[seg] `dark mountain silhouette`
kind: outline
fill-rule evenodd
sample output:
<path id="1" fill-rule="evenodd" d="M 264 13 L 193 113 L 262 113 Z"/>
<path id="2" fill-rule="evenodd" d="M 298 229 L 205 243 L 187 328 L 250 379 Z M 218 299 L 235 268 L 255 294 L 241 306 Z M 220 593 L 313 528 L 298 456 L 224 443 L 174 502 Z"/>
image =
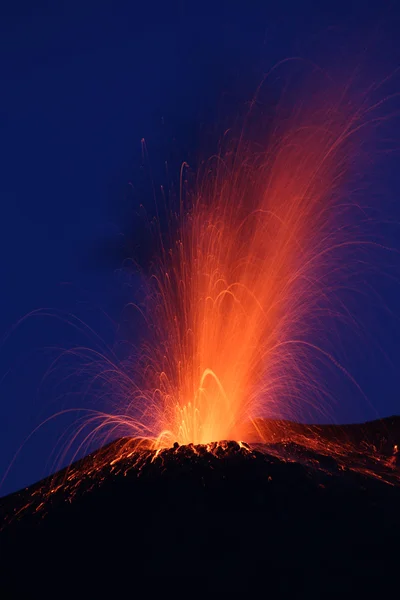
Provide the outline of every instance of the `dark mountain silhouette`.
<path id="1" fill-rule="evenodd" d="M 112 597 L 118 597 L 120 588 L 131 597 L 163 592 L 168 595 L 180 591 L 188 598 L 198 592 L 226 596 L 232 592 L 277 597 L 298 597 L 317 590 L 317 597 L 368 597 L 376 585 L 379 595 L 387 584 L 397 586 L 400 524 L 400 474 L 397 448 L 400 444 L 400 416 L 359 425 L 333 426 L 308 426 L 285 422 L 259 421 L 258 428 L 268 435 L 268 443 L 219 442 L 205 446 L 177 446 L 158 453 L 142 445 L 139 450 L 130 439 L 117 440 L 50 478 L 1 499 L 1 564 L 0 587 L 4 589 L 4 598 L 22 597 L 22 592 L 38 597 L 50 595 L 57 597 L 107 597 L 106 587 L 111 585 Z"/>

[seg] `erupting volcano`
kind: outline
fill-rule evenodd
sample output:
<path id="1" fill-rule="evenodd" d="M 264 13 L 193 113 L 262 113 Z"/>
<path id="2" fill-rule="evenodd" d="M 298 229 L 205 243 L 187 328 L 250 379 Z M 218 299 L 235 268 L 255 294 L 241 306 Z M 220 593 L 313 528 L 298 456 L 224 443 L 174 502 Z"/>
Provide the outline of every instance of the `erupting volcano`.
<path id="1" fill-rule="evenodd" d="M 156 237 L 157 252 L 153 260 L 145 301 L 137 306 L 147 325 L 147 338 L 142 347 L 123 364 L 95 357 L 99 378 L 110 388 L 115 410 L 95 415 L 81 424 L 83 429 L 90 427 L 89 439 L 119 435 L 150 440 L 156 448 L 170 447 L 174 444 L 205 444 L 222 440 L 268 441 L 256 421 L 262 418 L 305 420 L 326 418 L 335 399 L 320 373 L 320 365 L 330 365 L 339 377 L 347 377 L 358 394 L 356 382 L 332 353 L 325 341 L 334 339 L 337 322 L 351 327 L 355 321 L 341 294 L 343 288 L 352 293 L 360 268 L 365 268 L 364 249 L 376 245 L 365 227 L 369 218 L 347 187 L 362 146 L 363 132 L 379 121 L 380 102 L 372 106 L 367 94 L 358 103 L 347 88 L 325 88 L 298 95 L 282 113 L 254 134 L 254 114 L 251 108 L 239 137 L 227 131 L 218 154 L 204 163 L 191 189 L 185 179 L 187 164 L 182 165 L 178 203 L 166 202 L 168 234 L 159 228 Z"/>
<path id="2" fill-rule="evenodd" d="M 360 393 L 357 383 L 325 343 L 335 334 L 335 324 L 352 325 L 354 318 L 340 293 L 356 286 L 358 268 L 365 263 L 362 249 L 376 245 L 364 226 L 370 218 L 353 197 L 349 183 L 362 148 L 363 132 L 380 120 L 379 110 L 383 102 L 371 103 L 368 94 L 357 103 L 346 87 L 297 97 L 288 110 L 254 134 L 253 105 L 239 136 L 227 130 L 218 153 L 201 166 L 193 187 L 186 180 L 187 164 L 182 164 L 177 204 L 167 197 L 168 232 L 156 221 L 156 251 L 146 284 L 146 299 L 134 306 L 146 323 L 146 339 L 135 354 L 122 362 L 83 350 L 82 357 L 115 405 L 109 412 L 93 411 L 80 422 L 70 443 L 81 454 L 95 440 L 105 446 L 44 481 L 3 501 L 4 535 L 12 565 L 16 550 L 23 546 L 30 557 L 37 540 L 25 532 L 41 526 L 40 546 L 46 555 L 60 535 L 72 547 L 76 533 L 90 541 L 94 562 L 98 565 L 97 543 L 114 543 L 116 530 L 141 531 L 132 515 L 154 513 L 162 509 L 177 510 L 181 522 L 195 524 L 198 538 L 201 524 L 207 529 L 218 525 L 214 518 L 205 518 L 206 511 L 249 508 L 270 515 L 279 513 L 278 525 L 262 519 L 256 525 L 276 541 L 291 526 L 294 532 L 305 515 L 314 520 L 314 540 L 325 512 L 336 510 L 344 493 L 349 501 L 340 514 L 342 527 L 347 528 L 361 506 L 365 515 L 388 502 L 387 520 L 394 519 L 399 477 L 398 457 L 399 423 L 397 418 L 348 427 L 298 425 L 293 422 L 327 417 L 333 397 L 321 374 L 321 365 L 331 367 Z M 152 567 L 163 573 L 164 552 L 153 556 L 152 539 L 148 539 L 144 553 L 134 550 L 136 563 L 148 569 L 150 552 Z M 197 545 L 184 534 L 183 538 L 198 562 L 208 546 L 204 540 Z M 170 541 L 173 532 L 164 521 L 157 534 Z M 242 517 L 223 531 L 248 530 Z M 331 561 L 335 561 L 337 542 L 323 546 Z M 188 560 L 180 547 L 179 564 Z M 230 565 L 238 558 L 228 552 Z M 191 574 L 197 562 L 185 567 Z M 277 512 L 277 500 L 286 508 Z M 268 558 L 275 565 L 277 554 Z"/>

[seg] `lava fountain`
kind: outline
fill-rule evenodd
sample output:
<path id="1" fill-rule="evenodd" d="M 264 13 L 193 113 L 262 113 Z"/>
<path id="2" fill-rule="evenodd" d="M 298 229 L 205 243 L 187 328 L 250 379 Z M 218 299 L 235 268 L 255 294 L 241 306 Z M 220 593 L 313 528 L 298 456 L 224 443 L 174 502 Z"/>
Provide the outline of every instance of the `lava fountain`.
<path id="1" fill-rule="evenodd" d="M 329 393 L 316 377 L 316 361 L 331 361 L 336 369 L 345 370 L 315 339 L 320 339 L 325 320 L 349 317 L 335 293 L 354 272 L 351 261 L 353 249 L 360 240 L 349 234 L 354 225 L 354 213 L 358 209 L 344 192 L 346 180 L 356 147 L 354 141 L 365 124 L 374 120 L 369 117 L 374 107 L 362 102 L 355 106 L 345 90 L 311 96 L 307 102 L 299 100 L 289 114 L 269 130 L 267 142 L 253 143 L 246 141 L 246 124 L 236 142 L 223 140 L 226 147 L 204 165 L 194 190 L 184 194 L 185 165 L 182 166 L 180 205 L 170 212 L 169 221 L 175 237 L 159 237 L 158 255 L 154 262 L 149 284 L 150 292 L 143 308 L 150 335 L 135 359 L 135 378 L 121 376 L 124 407 L 120 416 L 100 415 L 97 429 L 127 426 L 131 436 L 151 437 L 159 448 L 174 444 L 202 444 L 225 439 L 237 440 L 263 436 L 257 425 L 257 417 L 304 416 L 312 404 L 318 404 L 322 413 L 329 404 Z"/>
<path id="2" fill-rule="evenodd" d="M 352 327 L 358 322 L 341 297 L 342 290 L 358 292 L 357 271 L 370 260 L 364 253 L 377 245 L 364 226 L 370 219 L 352 192 L 350 175 L 359 168 L 365 138 L 361 134 L 389 116 L 378 114 L 389 98 L 370 100 L 378 86 L 374 86 L 360 97 L 348 86 L 327 85 L 327 78 L 322 85 L 294 87 L 289 102 L 283 101 L 264 129 L 265 118 L 255 115 L 256 97 L 237 136 L 227 130 L 218 153 L 201 166 L 192 186 L 185 181 L 187 165 L 182 164 L 178 200 L 165 202 L 169 233 L 162 233 L 159 220 L 154 239 L 155 254 L 147 281 L 145 301 L 134 305 L 146 323 L 147 336 L 138 350 L 124 360 L 83 349 L 84 367 L 95 372 L 95 381 L 108 390 L 103 395 L 111 398 L 115 408 L 106 412 L 86 411 L 64 449 L 60 462 L 66 462 L 67 452 L 76 447 L 75 458 L 97 443 L 123 437 L 159 450 L 176 444 L 206 444 L 222 440 L 269 442 L 271 438 L 267 423 L 268 419 L 308 420 L 317 414 L 326 417 L 336 399 L 321 375 L 321 365 L 330 367 L 358 387 L 331 348 L 338 322 Z"/>
<path id="3" fill-rule="evenodd" d="M 338 466 L 367 474 L 382 478 L 382 468 L 390 471 L 385 480 L 391 481 L 393 465 L 397 462 L 397 444 L 393 455 L 377 453 L 374 443 L 368 451 L 346 441 L 346 436 L 327 436 L 317 427 L 297 428 L 284 419 L 301 421 L 311 414 L 326 415 L 335 399 L 320 373 L 321 363 L 331 366 L 358 386 L 325 342 L 332 339 L 337 322 L 352 326 L 357 322 L 341 296 L 342 289 L 357 290 L 358 265 L 368 263 L 368 256 L 357 254 L 376 245 L 364 226 L 370 218 L 355 200 L 348 183 L 362 151 L 361 133 L 384 118 L 378 115 L 383 102 L 370 102 L 366 93 L 359 103 L 350 98 L 349 87 L 326 90 L 307 94 L 305 99 L 297 95 L 290 108 L 270 122 L 267 135 L 259 126 L 256 135 L 251 135 L 252 106 L 239 136 L 226 132 L 219 152 L 202 166 L 192 187 L 185 182 L 186 165 L 182 165 L 178 203 L 168 207 L 168 235 L 162 234 L 160 226 L 154 239 L 155 255 L 147 282 L 145 301 L 134 306 L 146 322 L 147 336 L 137 352 L 122 362 L 114 352 L 109 356 L 87 349 L 73 350 L 83 361 L 83 369 L 95 371 L 95 380 L 116 405 L 112 412 L 86 411 L 58 457 L 65 465 L 68 452 L 75 448 L 74 459 L 96 443 L 120 439 L 62 472 L 62 485 L 57 476 L 50 483 L 49 498 L 62 487 L 73 495 L 83 479 L 107 478 L 108 471 L 123 472 L 165 459 L 185 445 L 190 458 L 206 453 L 253 452 L 245 442 L 264 442 L 265 451 L 284 460 L 298 460 L 297 446 L 323 456 L 335 457 Z M 36 512 L 44 505 L 39 489 Z M 272 422 L 279 430 L 278 436 L 268 429 Z M 292 450 L 284 447 L 289 439 Z M 284 443 L 277 450 L 275 441 Z"/>

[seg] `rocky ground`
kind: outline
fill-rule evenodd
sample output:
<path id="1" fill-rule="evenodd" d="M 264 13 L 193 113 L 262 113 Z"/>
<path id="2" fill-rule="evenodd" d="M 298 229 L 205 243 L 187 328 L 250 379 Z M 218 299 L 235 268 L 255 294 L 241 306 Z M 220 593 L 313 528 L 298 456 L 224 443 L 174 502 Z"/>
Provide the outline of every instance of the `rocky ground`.
<path id="1" fill-rule="evenodd" d="M 385 587 L 397 586 L 400 524 L 400 474 L 397 448 L 400 443 L 400 417 L 365 424 L 340 427 L 326 426 L 303 426 L 282 422 L 263 422 L 264 430 L 269 432 L 268 443 L 221 442 L 204 446 L 177 446 L 157 453 L 148 449 L 136 450 L 128 440 L 118 440 L 51 478 L 0 500 L 2 530 L 0 534 L 0 589 L 4 589 L 4 598 L 18 597 L 27 592 L 36 597 L 54 589 L 57 598 L 63 591 L 75 597 L 118 596 L 120 588 L 131 596 L 164 592 L 170 589 L 190 597 L 199 592 L 211 594 L 245 593 L 251 597 L 259 591 L 265 596 L 296 597 L 316 591 L 318 597 L 355 597 L 382 594 Z"/>

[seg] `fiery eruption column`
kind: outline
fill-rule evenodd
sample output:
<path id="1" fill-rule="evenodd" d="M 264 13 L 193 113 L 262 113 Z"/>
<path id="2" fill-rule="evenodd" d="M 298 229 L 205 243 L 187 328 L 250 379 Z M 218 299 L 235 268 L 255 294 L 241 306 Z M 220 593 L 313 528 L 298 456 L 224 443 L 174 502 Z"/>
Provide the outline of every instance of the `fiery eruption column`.
<path id="1" fill-rule="evenodd" d="M 362 228 L 368 217 L 346 190 L 350 173 L 361 154 L 360 134 L 365 127 L 381 120 L 378 113 L 383 102 L 369 102 L 367 93 L 359 103 L 350 98 L 349 87 L 325 86 L 322 91 L 311 87 L 278 110 L 266 134 L 252 108 L 238 138 L 227 131 L 218 154 L 202 166 L 194 186 L 184 185 L 186 165 L 182 165 L 181 190 L 177 207 L 168 209 L 169 235 L 157 235 L 158 244 L 144 304 L 137 306 L 146 322 L 148 335 L 137 353 L 124 362 L 88 352 L 84 357 L 88 368 L 97 371 L 95 379 L 109 388 L 116 408 L 108 413 L 92 411 L 89 419 L 83 418 L 68 446 L 85 436 L 78 453 L 100 436 L 107 441 L 119 436 L 149 440 L 156 449 L 178 444 L 204 444 L 221 440 L 268 441 L 265 418 L 315 419 L 316 412 L 326 417 L 335 399 L 321 377 L 321 364 L 327 364 L 353 381 L 328 347 L 338 320 L 354 326 L 356 321 L 341 299 L 340 289 L 357 290 L 357 268 L 366 258 L 356 254 L 371 243 Z M 257 122 L 254 136 L 251 123 Z"/>
<path id="2" fill-rule="evenodd" d="M 364 113 L 351 111 L 349 102 L 335 94 L 335 101 L 324 98 L 320 105 L 301 106 L 268 135 L 268 145 L 250 145 L 241 137 L 234 148 L 224 151 L 205 165 L 188 208 L 181 200 L 180 210 L 170 218 L 178 223 L 178 235 L 170 244 L 162 243 L 159 258 L 154 267 L 148 313 L 152 338 L 143 349 L 139 366 L 144 376 L 140 390 L 133 392 L 132 408 L 139 412 L 142 431 L 156 434 L 158 445 L 204 443 L 224 439 L 245 439 L 247 422 L 256 430 L 256 417 L 296 414 L 299 405 L 304 415 L 316 394 L 323 395 L 313 373 L 311 353 L 327 354 L 310 342 L 310 332 L 321 326 L 319 319 L 333 311 L 334 282 L 339 280 L 335 273 L 344 271 L 337 254 L 346 246 L 346 226 L 342 218 L 349 205 L 349 199 L 338 201 L 347 168 L 349 142 L 360 127 Z"/>
<path id="3" fill-rule="evenodd" d="M 165 236 L 158 220 L 156 252 L 146 290 L 145 302 L 134 305 L 147 324 L 146 342 L 124 361 L 112 350 L 109 355 L 86 348 L 67 351 L 80 361 L 79 373 L 93 372 L 87 393 L 96 388 L 96 400 L 111 397 L 116 407 L 112 412 L 88 411 L 60 441 L 59 463 L 65 463 L 68 452 L 74 451 L 74 457 L 85 454 L 93 442 L 118 440 L 63 471 L 50 482 L 49 498 L 63 487 L 73 497 L 84 476 L 92 481 L 136 467 L 138 474 L 145 465 L 181 450 L 161 450 L 175 445 L 206 445 L 210 454 L 228 451 L 230 446 L 222 441 L 265 442 L 264 449 L 281 460 L 298 460 L 298 448 L 334 457 L 340 467 L 390 482 L 397 481 L 397 441 L 392 454 L 378 454 L 374 445 L 361 451 L 346 436 L 331 438 L 316 427 L 290 428 L 285 420 L 304 421 L 318 412 L 325 417 L 335 399 L 321 376 L 321 364 L 330 366 L 358 386 L 330 349 L 336 323 L 354 326 L 358 321 L 343 301 L 342 290 L 359 292 L 358 267 L 369 262 L 363 251 L 377 245 L 368 235 L 369 214 L 358 205 L 348 185 L 362 154 L 361 132 L 382 120 L 379 110 L 389 98 L 372 103 L 365 93 L 361 102 L 351 101 L 349 87 L 329 91 L 324 84 L 323 93 L 307 89 L 307 102 L 299 96 L 282 108 L 264 131 L 251 108 L 238 139 L 230 132 L 225 133 L 219 153 L 201 167 L 195 186 L 185 184 L 186 165 L 182 166 L 178 207 L 167 207 L 169 229 Z M 279 440 L 295 443 L 287 457 L 285 444 L 275 448 L 275 426 Z M 44 505 L 39 488 L 36 512 Z M 184 450 L 196 454 L 205 450 L 194 447 Z M 250 445 L 234 445 L 245 453 Z M 257 132 L 252 133 L 252 120 L 256 122 Z"/>

